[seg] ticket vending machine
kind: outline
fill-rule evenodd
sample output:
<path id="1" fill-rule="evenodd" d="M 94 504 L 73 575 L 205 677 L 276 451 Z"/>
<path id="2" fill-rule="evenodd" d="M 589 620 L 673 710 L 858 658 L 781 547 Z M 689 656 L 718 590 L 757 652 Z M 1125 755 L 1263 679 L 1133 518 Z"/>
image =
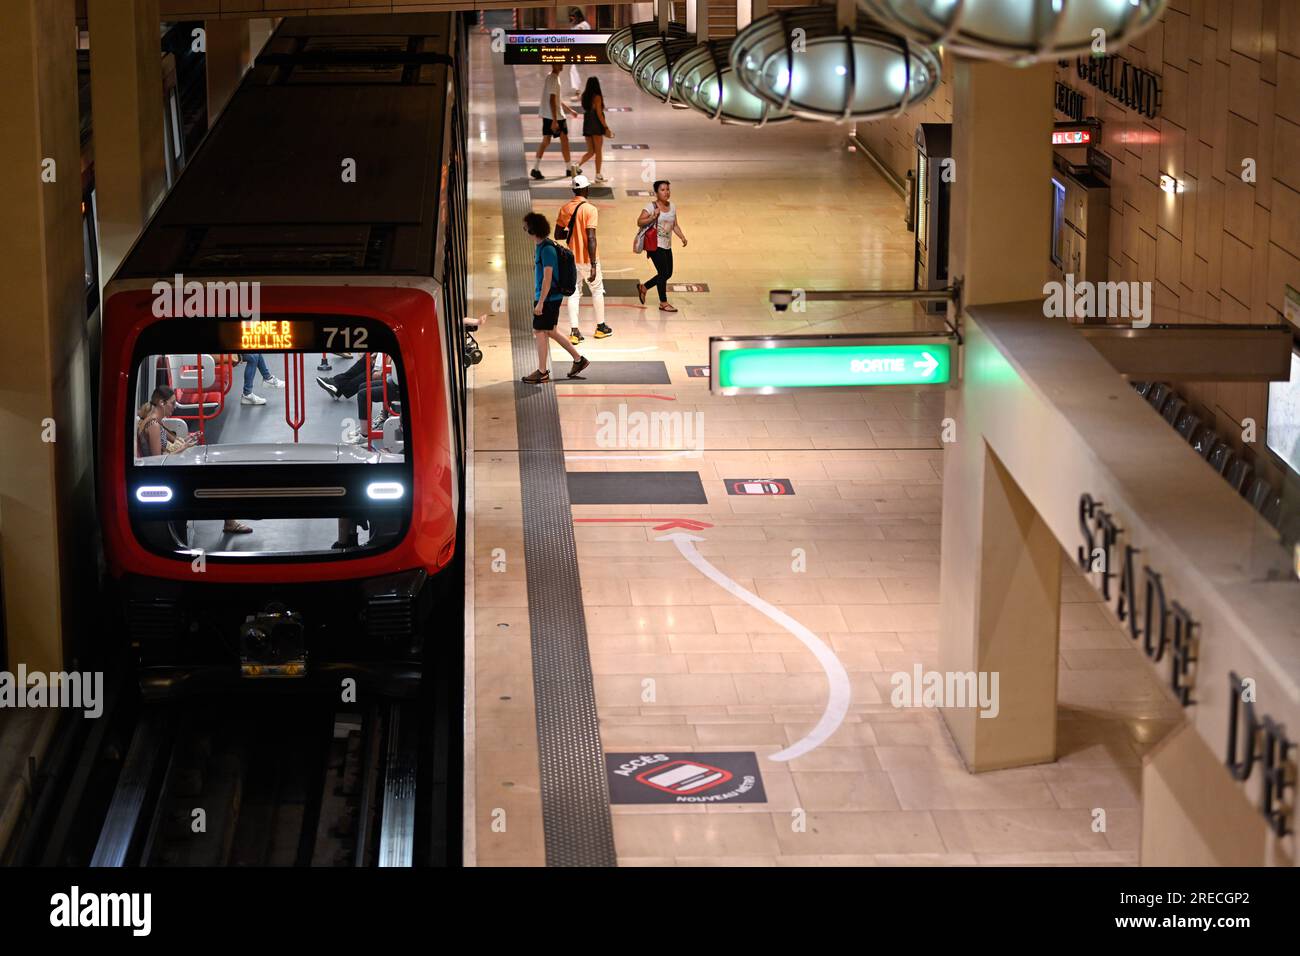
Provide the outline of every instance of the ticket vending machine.
<path id="1" fill-rule="evenodd" d="M 949 285 L 948 265 L 949 226 L 951 205 L 951 185 L 953 180 L 951 123 L 924 123 L 917 126 L 915 141 L 917 151 L 911 217 L 915 230 L 914 288 L 918 290 L 943 289 Z M 929 314 L 945 314 L 947 303 L 940 301 L 923 304 L 922 309 Z"/>

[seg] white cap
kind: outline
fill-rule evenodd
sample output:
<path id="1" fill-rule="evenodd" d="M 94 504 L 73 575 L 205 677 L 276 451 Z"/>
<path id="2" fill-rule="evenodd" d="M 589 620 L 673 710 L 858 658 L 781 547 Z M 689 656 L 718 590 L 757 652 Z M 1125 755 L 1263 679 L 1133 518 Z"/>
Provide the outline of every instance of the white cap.
<path id="1" fill-rule="evenodd" d="M 587 188 L 591 185 L 590 181 L 584 174 L 579 174 L 572 179 L 572 187 L 575 191 Z"/>

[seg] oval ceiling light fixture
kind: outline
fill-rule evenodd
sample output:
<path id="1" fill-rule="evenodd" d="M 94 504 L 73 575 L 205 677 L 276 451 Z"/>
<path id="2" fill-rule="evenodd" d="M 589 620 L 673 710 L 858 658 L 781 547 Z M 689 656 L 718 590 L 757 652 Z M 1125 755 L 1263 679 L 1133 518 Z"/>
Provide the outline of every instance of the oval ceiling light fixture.
<path id="1" fill-rule="evenodd" d="M 643 50 L 650 47 L 653 41 L 665 37 L 669 38 L 684 37 L 688 35 L 685 23 L 674 21 L 668 23 L 666 29 L 662 31 L 657 21 L 643 21 L 620 29 L 612 34 L 606 44 L 606 51 L 609 62 L 630 73 L 636 56 Z"/>
<path id="2" fill-rule="evenodd" d="M 730 60 L 740 84 L 752 94 L 797 117 L 825 121 L 867 120 L 896 115 L 933 94 L 942 77 L 939 58 L 932 50 L 881 28 L 875 21 L 860 15 L 853 29 L 839 27 L 834 7 L 813 7 L 779 11 L 753 21 L 734 38 Z"/>
<path id="3" fill-rule="evenodd" d="M 730 52 L 734 38 L 711 40 L 690 50 L 677 61 L 673 74 L 675 96 L 692 108 L 724 124 L 757 126 L 794 119 L 793 115 L 774 106 L 766 100 L 754 95 L 741 85 L 730 62 Z"/>
<path id="4" fill-rule="evenodd" d="M 694 35 L 668 39 L 657 36 L 652 44 L 644 48 L 638 47 L 632 71 L 633 80 L 644 92 L 679 109 L 687 108 L 687 104 L 674 96 L 672 79 L 675 68 L 682 57 L 697 46 Z"/>
<path id="5" fill-rule="evenodd" d="M 1025 64 L 1045 60 L 1093 54 L 1096 30 L 1104 33 L 1104 52 L 1114 52 L 1153 25 L 1165 10 L 1167 0 L 855 0 L 860 8 L 888 26 L 921 43 L 942 44 L 945 49 L 967 57 Z"/>

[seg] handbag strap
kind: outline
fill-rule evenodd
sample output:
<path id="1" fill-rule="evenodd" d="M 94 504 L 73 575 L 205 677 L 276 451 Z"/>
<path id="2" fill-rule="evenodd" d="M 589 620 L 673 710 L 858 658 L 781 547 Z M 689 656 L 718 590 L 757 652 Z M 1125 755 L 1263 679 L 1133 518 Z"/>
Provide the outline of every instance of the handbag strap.
<path id="1" fill-rule="evenodd" d="M 586 205 L 586 199 L 579 199 L 577 206 L 573 207 L 573 212 L 569 213 L 569 218 L 568 225 L 560 225 L 558 220 L 554 223 L 560 229 L 568 229 L 568 234 L 563 241 L 568 243 L 569 247 L 573 247 L 573 226 L 577 225 L 577 211 Z"/>

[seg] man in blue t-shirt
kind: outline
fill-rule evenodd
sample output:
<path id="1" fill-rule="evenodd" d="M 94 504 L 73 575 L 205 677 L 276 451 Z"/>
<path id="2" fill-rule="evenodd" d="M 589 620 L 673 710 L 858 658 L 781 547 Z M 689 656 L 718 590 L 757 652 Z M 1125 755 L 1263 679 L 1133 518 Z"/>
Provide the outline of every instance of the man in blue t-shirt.
<path id="1" fill-rule="evenodd" d="M 559 260 L 555 245 L 549 241 L 551 227 L 545 216 L 532 211 L 523 218 L 524 227 L 535 243 L 535 269 L 533 327 L 539 363 L 536 371 L 523 377 L 523 381 L 532 384 L 542 384 L 550 380 L 549 363 L 549 340 L 558 341 L 573 358 L 574 363 L 568 374 L 569 378 L 577 377 L 590 363 L 570 342 L 568 337 L 556 332 L 560 307 L 563 300 L 558 281 Z"/>

